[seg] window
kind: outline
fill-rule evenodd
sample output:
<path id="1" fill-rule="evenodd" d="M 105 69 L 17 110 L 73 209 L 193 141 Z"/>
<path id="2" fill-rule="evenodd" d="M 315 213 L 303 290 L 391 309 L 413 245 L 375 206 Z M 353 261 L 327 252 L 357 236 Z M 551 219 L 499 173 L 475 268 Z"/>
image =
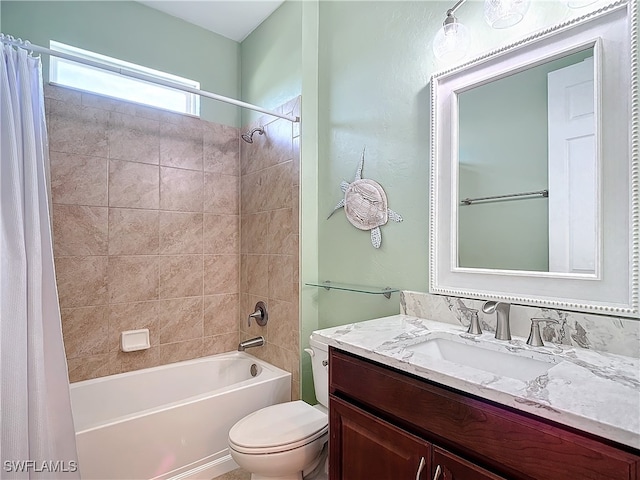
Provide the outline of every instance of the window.
<path id="1" fill-rule="evenodd" d="M 199 116 L 200 112 L 200 99 L 199 95 L 123 75 L 113 71 L 106 70 L 57 57 L 50 56 L 49 78 L 51 83 L 70 87 L 90 92 L 109 96 L 173 111 Z M 183 86 L 199 89 L 201 84 L 194 81 L 113 58 L 57 42 L 52 40 L 49 47 L 55 51 L 67 54 L 114 68 L 120 71 L 150 76 L 163 81 L 167 81 Z"/>

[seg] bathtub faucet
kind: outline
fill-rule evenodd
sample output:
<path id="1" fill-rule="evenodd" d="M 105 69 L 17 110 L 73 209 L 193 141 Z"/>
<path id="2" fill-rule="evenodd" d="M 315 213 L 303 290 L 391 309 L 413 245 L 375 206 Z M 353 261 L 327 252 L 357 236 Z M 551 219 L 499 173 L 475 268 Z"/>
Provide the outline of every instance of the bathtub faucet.
<path id="1" fill-rule="evenodd" d="M 258 336 L 260 337 L 257 337 L 240 342 L 238 346 L 238 351 L 244 351 L 248 348 L 256 347 L 264 345 L 265 341 L 263 336 Z"/>

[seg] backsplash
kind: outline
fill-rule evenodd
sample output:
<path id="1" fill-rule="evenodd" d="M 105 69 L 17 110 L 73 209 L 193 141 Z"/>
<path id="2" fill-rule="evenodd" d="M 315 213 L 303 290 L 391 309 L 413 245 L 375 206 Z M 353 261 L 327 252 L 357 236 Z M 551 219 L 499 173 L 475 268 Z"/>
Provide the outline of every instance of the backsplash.
<path id="1" fill-rule="evenodd" d="M 528 338 L 532 317 L 556 319 L 558 324 L 541 324 L 541 334 L 544 341 L 633 357 L 640 358 L 640 321 L 626 318 L 560 310 L 556 309 L 518 305 L 512 305 L 510 311 L 510 324 L 512 336 Z M 483 300 L 436 295 L 421 292 L 403 291 L 400 297 L 401 313 L 408 315 L 454 324 L 469 325 L 469 309 L 477 309 L 482 331 L 496 331 L 496 315 L 482 313 Z"/>

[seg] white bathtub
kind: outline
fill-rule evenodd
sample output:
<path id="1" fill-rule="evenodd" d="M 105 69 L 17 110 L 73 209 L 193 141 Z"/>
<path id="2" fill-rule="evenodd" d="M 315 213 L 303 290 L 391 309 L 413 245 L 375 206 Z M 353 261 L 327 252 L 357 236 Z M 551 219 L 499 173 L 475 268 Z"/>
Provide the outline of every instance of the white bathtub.
<path id="1" fill-rule="evenodd" d="M 238 467 L 229 455 L 227 445 L 228 431 L 234 423 L 249 413 L 261 408 L 290 400 L 290 374 L 243 352 L 232 352 L 70 384 L 71 396 L 79 459 L 79 467 L 83 480 L 94 479 L 204 479 L 208 480 Z M 253 378 L 250 372 L 252 363 L 257 365 L 257 375 Z"/>

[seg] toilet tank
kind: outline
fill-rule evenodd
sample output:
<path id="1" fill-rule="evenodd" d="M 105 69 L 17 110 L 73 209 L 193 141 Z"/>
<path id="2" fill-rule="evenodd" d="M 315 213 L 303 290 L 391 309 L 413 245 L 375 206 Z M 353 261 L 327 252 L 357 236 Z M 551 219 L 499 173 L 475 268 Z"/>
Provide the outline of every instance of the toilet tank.
<path id="1" fill-rule="evenodd" d="M 312 370 L 315 392 L 316 397 L 319 403 L 328 409 L 329 405 L 328 392 L 328 344 L 318 341 L 315 337 L 310 337 L 310 352 L 312 364 Z"/>

